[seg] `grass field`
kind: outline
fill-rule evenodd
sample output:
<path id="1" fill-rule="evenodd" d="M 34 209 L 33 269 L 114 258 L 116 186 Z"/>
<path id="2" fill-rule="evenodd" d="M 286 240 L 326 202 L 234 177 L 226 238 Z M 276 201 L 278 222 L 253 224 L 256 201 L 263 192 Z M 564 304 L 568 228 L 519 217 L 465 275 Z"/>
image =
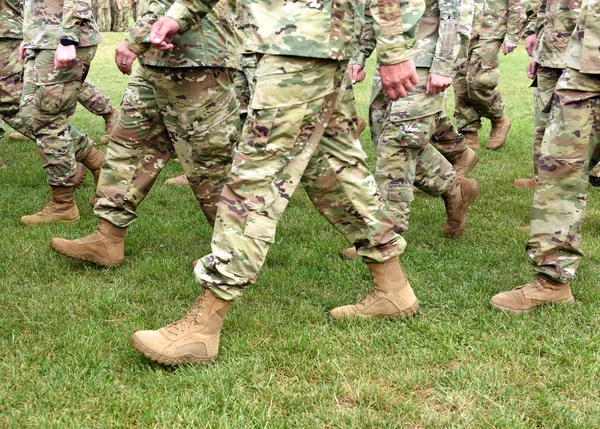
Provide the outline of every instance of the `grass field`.
<path id="1" fill-rule="evenodd" d="M 422 304 L 419 316 L 409 321 L 339 322 L 327 318 L 329 308 L 357 301 L 370 287 L 370 275 L 363 263 L 341 260 L 338 255 L 347 243 L 315 210 L 302 190 L 296 194 L 281 224 L 259 281 L 231 311 L 222 334 L 220 358 L 213 366 L 169 369 L 149 363 L 134 352 L 127 340 L 134 330 L 158 328 L 184 315 L 200 292 L 189 267 L 192 260 L 208 253 L 211 232 L 189 189 L 164 187 L 161 182 L 180 173 L 180 165 L 170 163 L 139 211 L 140 218 L 127 235 L 125 264 L 117 269 L 102 269 L 52 253 L 47 244 L 52 237 L 76 238 L 92 232 L 97 222 L 87 202 L 92 189 L 91 176 L 76 195 L 82 219 L 76 224 L 21 228 L 19 216 L 36 212 L 47 202 L 48 190 L 34 143 L 2 141 L 0 151 L 10 169 L 0 174 L 0 427 L 224 427 L 328 428 L 405 427 L 600 427 L 600 363 L 598 329 L 600 323 L 599 252 L 600 205 L 597 190 L 591 188 L 583 246 L 586 256 L 573 287 L 577 305 L 543 309 L 531 316 L 509 317 L 487 307 L 490 296 L 528 281 L 532 276 L 524 250 L 527 236 L 516 228 L 527 224 L 533 192 L 512 188 L 513 179 L 530 176 L 533 118 L 532 97 L 524 71 L 528 59 L 522 48 L 513 55 L 502 59 L 501 89 L 513 124 L 508 145 L 495 153 L 480 149 L 481 162 L 472 175 L 480 184 L 480 197 L 470 211 L 469 227 L 458 241 L 441 236 L 445 216 L 442 199 L 419 195 L 414 202 L 407 250 L 401 260 Z M 91 70 L 91 80 L 118 104 L 127 80 L 113 65 L 113 50 L 122 36 L 108 33 Z M 79 108 L 73 123 L 99 141 L 103 128 L 102 120 Z M 370 88 L 367 83 L 357 87 L 358 110 L 366 118 Z M 365 132 L 362 139 L 373 166 L 373 148 Z"/>

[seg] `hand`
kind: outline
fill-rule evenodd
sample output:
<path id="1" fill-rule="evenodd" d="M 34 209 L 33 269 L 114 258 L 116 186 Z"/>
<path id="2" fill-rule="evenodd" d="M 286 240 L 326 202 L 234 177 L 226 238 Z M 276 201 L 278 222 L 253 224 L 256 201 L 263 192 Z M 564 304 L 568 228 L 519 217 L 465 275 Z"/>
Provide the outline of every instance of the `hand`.
<path id="1" fill-rule="evenodd" d="M 516 49 L 517 45 L 517 44 L 510 42 L 505 40 L 502 46 L 503 54 L 506 55 L 510 54 L 511 53 Z"/>
<path id="2" fill-rule="evenodd" d="M 77 60 L 76 48 L 72 45 L 68 46 L 64 46 L 59 44 L 56 50 L 54 60 L 54 66 L 55 70 L 63 69 L 67 69 L 73 67 Z"/>
<path id="3" fill-rule="evenodd" d="M 537 62 L 532 59 L 531 59 L 527 67 L 527 75 L 529 79 L 535 79 L 537 72 L 538 65 Z"/>
<path id="4" fill-rule="evenodd" d="M 433 74 L 429 74 L 426 84 L 426 94 L 438 94 L 445 91 L 452 83 L 453 79 L 449 77 Z"/>
<path id="5" fill-rule="evenodd" d="M 392 100 L 397 100 L 406 97 L 408 93 L 412 90 L 414 86 L 418 84 L 418 78 L 413 60 L 411 58 L 410 60 L 400 63 L 392 65 L 380 65 L 379 69 L 382 85 L 387 96 Z"/>
<path id="6" fill-rule="evenodd" d="M 530 57 L 534 56 L 533 55 L 534 48 L 537 41 L 537 38 L 535 33 L 528 36 L 527 35 L 526 42 L 526 50 Z"/>
<path id="7" fill-rule="evenodd" d="M 151 43 L 154 48 L 163 51 L 172 50 L 173 46 L 170 42 L 179 32 L 180 28 L 179 24 L 173 19 L 169 17 L 163 17 L 153 24 L 151 31 L 150 40 Z"/>
<path id="8" fill-rule="evenodd" d="M 127 47 L 126 42 L 122 42 L 115 50 L 115 62 L 117 66 L 122 73 L 126 75 L 130 75 L 131 74 L 134 61 L 137 59 L 138 55 L 133 52 Z"/>
<path id="9" fill-rule="evenodd" d="M 363 68 L 359 65 L 350 65 L 348 68 L 349 77 L 352 83 L 353 84 L 362 82 L 365 78 L 366 74 Z"/>
<path id="10" fill-rule="evenodd" d="M 23 42 L 22 41 L 18 49 L 19 60 L 23 61 L 25 59 L 26 53 L 25 43 Z"/>

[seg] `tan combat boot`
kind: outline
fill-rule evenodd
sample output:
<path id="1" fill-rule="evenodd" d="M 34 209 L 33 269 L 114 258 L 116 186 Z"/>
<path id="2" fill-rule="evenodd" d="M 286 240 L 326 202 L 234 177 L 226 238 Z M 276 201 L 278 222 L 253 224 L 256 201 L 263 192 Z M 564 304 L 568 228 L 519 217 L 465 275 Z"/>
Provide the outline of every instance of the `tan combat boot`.
<path id="1" fill-rule="evenodd" d="M 105 123 L 105 135 L 101 138 L 100 143 L 103 144 L 108 144 L 111 138 L 113 129 L 116 126 L 119 115 L 119 110 L 113 108 L 111 112 L 103 116 Z"/>
<path id="2" fill-rule="evenodd" d="M 174 178 L 169 179 L 165 181 L 165 185 L 174 186 L 189 186 L 189 182 L 185 174 L 182 174 Z"/>
<path id="3" fill-rule="evenodd" d="M 94 179 L 94 191 L 92 196 L 89 201 L 89 204 L 93 207 L 97 200 L 96 194 L 96 190 L 102 166 L 105 158 L 103 152 L 99 151 L 99 150 L 92 146 L 90 151 L 82 161 L 85 166 L 92 172 Z"/>
<path id="4" fill-rule="evenodd" d="M 26 136 L 18 132 L 13 132 L 15 133 L 11 133 L 8 138 L 12 140 L 19 141 L 26 141 L 30 140 L 29 137 Z"/>
<path id="5" fill-rule="evenodd" d="M 92 262 L 96 264 L 109 267 L 122 265 L 124 258 L 124 240 L 127 228 L 121 228 L 116 226 L 105 220 L 101 220 L 95 232 L 85 237 L 74 240 L 67 240 L 60 238 L 53 238 L 50 242 L 50 246 L 54 251 L 74 259 Z"/>
<path id="6" fill-rule="evenodd" d="M 471 179 L 461 177 L 456 179 L 451 188 L 442 195 L 445 203 L 447 218 L 443 232 L 444 236 L 452 238 L 457 238 L 461 235 L 465 228 L 467 223 L 467 212 L 469 205 L 475 201 L 478 195 L 478 187 L 476 182 Z"/>
<path id="7" fill-rule="evenodd" d="M 560 283 L 555 281 L 544 275 L 537 275 L 531 282 L 524 285 L 519 286 L 511 291 L 501 293 L 494 296 L 490 301 L 490 305 L 494 308 L 498 309 L 510 314 L 528 313 L 537 307 L 542 305 L 554 303 L 565 303 L 569 304 L 574 302 L 569 283 Z"/>
<path id="8" fill-rule="evenodd" d="M 218 354 L 220 335 L 224 320 L 233 302 L 217 298 L 209 289 L 204 289 L 196 303 L 184 318 L 161 329 L 153 331 L 137 331 L 130 337 L 130 343 L 134 349 L 149 359 L 164 365 L 206 364 L 215 360 Z"/>
<path id="9" fill-rule="evenodd" d="M 357 251 L 355 247 L 350 247 L 348 248 L 343 250 L 341 254 L 342 257 L 349 260 L 353 260 L 357 258 Z"/>
<path id="10" fill-rule="evenodd" d="M 505 144 L 509 131 L 511 127 L 511 120 L 505 115 L 500 118 L 492 121 L 492 127 L 489 139 L 486 145 L 486 149 L 494 150 L 498 149 Z"/>
<path id="11" fill-rule="evenodd" d="M 449 160 L 455 168 L 457 178 L 458 177 L 467 177 L 471 170 L 476 166 L 479 161 L 479 156 L 474 150 L 469 147 L 467 149 L 460 154 L 460 155 Z"/>
<path id="12" fill-rule="evenodd" d="M 474 150 L 479 148 L 480 146 L 478 133 L 476 132 L 464 132 L 462 133 L 466 141 L 467 147 L 468 147 Z"/>
<path id="13" fill-rule="evenodd" d="M 24 216 L 20 219 L 21 225 L 25 226 L 39 224 L 45 224 L 61 222 L 77 222 L 80 218 L 78 209 L 73 197 L 75 187 L 59 187 L 51 186 L 51 198 L 49 203 L 36 214 Z"/>
<path id="14" fill-rule="evenodd" d="M 2 158 L 0 156 L 0 170 L 4 170 L 8 168 L 7 167 L 4 162 Z"/>
<path id="15" fill-rule="evenodd" d="M 356 305 L 348 305 L 336 308 L 330 311 L 330 315 L 335 318 L 363 318 L 367 319 L 378 318 L 386 318 L 391 319 L 415 316 L 418 311 L 419 303 L 403 271 L 398 258 L 396 257 L 386 262 L 367 264 L 371 272 L 374 286 L 371 292 L 360 300 Z"/>
<path id="16" fill-rule="evenodd" d="M 518 188 L 522 188 L 535 189 L 536 187 L 536 178 L 537 177 L 533 176 L 531 178 L 527 179 L 518 179 L 513 182 L 513 186 Z"/>

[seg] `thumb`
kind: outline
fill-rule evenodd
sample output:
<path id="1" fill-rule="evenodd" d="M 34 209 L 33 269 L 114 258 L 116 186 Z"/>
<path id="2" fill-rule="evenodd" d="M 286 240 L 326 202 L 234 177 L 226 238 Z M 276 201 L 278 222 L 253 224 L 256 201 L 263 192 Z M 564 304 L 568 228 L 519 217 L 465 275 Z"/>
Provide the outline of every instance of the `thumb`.
<path id="1" fill-rule="evenodd" d="M 167 30 L 162 20 L 157 21 L 152 27 L 151 36 L 151 42 L 155 44 L 159 44 L 163 42 L 165 39 L 167 35 Z"/>

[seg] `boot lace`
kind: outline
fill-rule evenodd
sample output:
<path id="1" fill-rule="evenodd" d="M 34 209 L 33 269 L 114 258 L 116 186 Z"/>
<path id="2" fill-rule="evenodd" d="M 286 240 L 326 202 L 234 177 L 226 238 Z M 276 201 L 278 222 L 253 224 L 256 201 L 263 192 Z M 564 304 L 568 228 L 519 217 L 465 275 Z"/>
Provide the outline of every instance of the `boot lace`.
<path id="1" fill-rule="evenodd" d="M 200 324 L 200 320 L 202 316 L 202 309 L 204 308 L 204 304 L 206 299 L 203 293 L 197 300 L 195 304 L 185 317 L 168 325 L 166 329 L 170 333 L 174 335 L 179 335 L 185 331 L 184 327 L 192 325 L 197 326 Z"/>
<path id="2" fill-rule="evenodd" d="M 372 290 L 366 295 L 358 301 L 358 304 L 367 306 L 373 302 L 379 299 L 380 296 L 385 293 L 374 280 L 374 285 Z"/>
<path id="3" fill-rule="evenodd" d="M 97 227 L 96 231 L 95 231 L 91 234 L 78 240 L 80 243 L 85 244 L 89 243 L 94 242 L 104 237 L 104 234 L 101 232 L 99 227 Z"/>

